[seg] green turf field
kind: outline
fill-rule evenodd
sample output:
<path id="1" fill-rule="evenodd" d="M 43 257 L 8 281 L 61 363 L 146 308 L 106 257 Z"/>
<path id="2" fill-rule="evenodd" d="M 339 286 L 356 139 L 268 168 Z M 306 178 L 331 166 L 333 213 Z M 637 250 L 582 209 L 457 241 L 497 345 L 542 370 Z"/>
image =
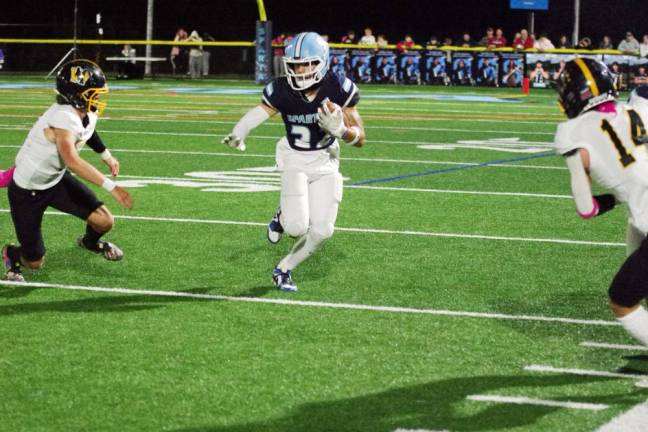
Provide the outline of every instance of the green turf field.
<path id="1" fill-rule="evenodd" d="M 570 196 L 568 172 L 549 147 L 560 119 L 553 91 L 535 91 L 525 99 L 519 90 L 362 85 L 360 110 L 368 134 L 365 148 L 343 148 L 341 170 L 346 179 L 335 235 L 321 250 L 293 272 L 300 291 L 292 294 L 277 291 L 271 284 L 271 270 L 294 242 L 287 237 L 274 247 L 265 239 L 265 227 L 278 205 L 279 176 L 273 169 L 274 144 L 285 130 L 277 117 L 254 131 L 243 154 L 219 144 L 239 117 L 259 102 L 260 87 L 244 81 L 130 81 L 126 89 L 113 88 L 97 130 L 123 167 L 120 178 L 136 199 L 133 210 L 122 210 L 106 192 L 97 190 L 117 217 L 115 229 L 107 237 L 125 250 L 125 260 L 112 264 L 75 246 L 84 226 L 78 219 L 54 213 L 45 217 L 43 228 L 48 254 L 44 270 L 26 273 L 27 286 L 0 285 L 0 430 L 7 431 L 442 431 L 593 431 L 619 417 L 622 427 L 636 425 L 636 416 L 624 414 L 648 399 L 648 391 L 633 386 L 638 376 L 648 372 L 646 351 L 617 347 L 636 343 L 616 324 L 606 306 L 608 284 L 624 258 L 625 208 L 587 222 L 577 218 Z M 51 88 L 2 88 L 6 83 L 53 84 L 42 79 L 0 76 L 0 166 L 10 166 L 31 125 L 54 99 Z M 4 191 L 0 199 L 0 240 L 16 241 Z M 83 157 L 102 166 L 98 156 L 84 150 Z M 592 343 L 615 344 L 615 348 L 591 347 Z"/>

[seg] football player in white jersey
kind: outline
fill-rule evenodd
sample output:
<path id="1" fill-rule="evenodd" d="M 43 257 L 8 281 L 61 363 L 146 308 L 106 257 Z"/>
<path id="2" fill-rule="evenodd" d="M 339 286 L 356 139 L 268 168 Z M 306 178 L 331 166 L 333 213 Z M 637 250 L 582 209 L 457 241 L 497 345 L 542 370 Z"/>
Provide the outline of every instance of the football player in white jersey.
<path id="1" fill-rule="evenodd" d="M 239 150 L 245 150 L 245 139 L 251 131 L 272 116 L 280 112 L 286 128 L 286 135 L 278 141 L 276 148 L 276 161 L 281 174 L 281 188 L 280 207 L 268 227 L 268 240 L 276 244 L 284 232 L 298 239 L 289 254 L 277 264 L 272 276 L 276 286 L 283 291 L 298 291 L 292 279 L 292 270 L 312 254 L 324 241 L 332 236 L 343 189 L 342 178 L 339 172 L 339 142 L 359 147 L 364 143 L 365 133 L 360 116 L 356 108 L 359 98 L 358 89 L 352 81 L 329 70 L 329 46 L 317 33 L 308 32 L 297 34 L 286 48 L 284 62 L 287 76 L 274 79 L 263 90 L 262 103 L 243 116 L 223 143 Z"/>
<path id="2" fill-rule="evenodd" d="M 86 143 L 96 152 L 101 153 L 101 158 L 110 169 L 113 177 L 119 174 L 119 163 L 108 151 L 95 130 L 98 117 L 105 106 L 105 102 L 100 101 L 100 96 L 108 92 L 105 75 L 97 65 L 87 60 L 75 60 L 62 66 L 57 75 L 56 84 L 57 100 L 36 122 L 30 131 L 16 158 L 15 170 L 8 191 L 11 214 L 20 246 L 6 245 L 2 251 L 6 271 L 5 280 L 24 281 L 20 266 L 36 269 L 43 267 L 45 248 L 41 231 L 41 224 L 44 212 L 49 206 L 87 221 L 86 234 L 78 239 L 78 246 L 103 255 L 107 260 L 118 260 L 123 257 L 123 253 L 115 244 L 99 239 L 113 227 L 113 216 L 107 208 L 86 185 L 71 175 L 70 170 L 79 177 L 105 189 L 123 206 L 129 209 L 132 205 L 132 199 L 128 192 L 117 185 L 80 157 L 79 150 Z"/>
<path id="3" fill-rule="evenodd" d="M 616 91 L 610 71 L 602 62 L 585 58 L 577 58 L 567 63 L 558 80 L 559 103 L 569 119 L 558 126 L 554 144 L 556 152 L 563 155 L 570 172 L 572 193 L 578 214 L 585 219 L 596 217 L 612 209 L 618 203 L 627 204 L 629 211 L 627 234 L 627 258 L 614 278 L 609 289 L 610 307 L 623 327 L 648 348 L 648 313 L 639 303 L 648 296 L 648 241 L 645 236 L 648 231 L 648 160 L 646 128 L 648 121 L 648 104 L 644 98 L 648 95 L 646 89 L 636 90 L 629 104 L 615 103 Z M 591 179 L 607 190 L 607 194 L 592 196 Z"/>

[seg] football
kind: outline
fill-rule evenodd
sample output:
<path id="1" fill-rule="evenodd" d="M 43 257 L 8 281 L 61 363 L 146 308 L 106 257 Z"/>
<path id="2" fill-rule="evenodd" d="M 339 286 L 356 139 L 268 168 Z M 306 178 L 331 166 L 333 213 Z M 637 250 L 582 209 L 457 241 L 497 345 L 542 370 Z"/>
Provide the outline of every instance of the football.
<path id="1" fill-rule="evenodd" d="M 343 115 L 343 119 L 345 126 L 349 127 L 353 125 L 354 124 L 353 117 L 344 111 L 344 110 L 342 111 Z M 327 99 L 327 100 L 323 102 L 323 106 L 325 104 L 330 112 L 332 112 L 337 108 L 335 107 L 340 108 L 338 107 L 340 106 L 331 101 Z"/>

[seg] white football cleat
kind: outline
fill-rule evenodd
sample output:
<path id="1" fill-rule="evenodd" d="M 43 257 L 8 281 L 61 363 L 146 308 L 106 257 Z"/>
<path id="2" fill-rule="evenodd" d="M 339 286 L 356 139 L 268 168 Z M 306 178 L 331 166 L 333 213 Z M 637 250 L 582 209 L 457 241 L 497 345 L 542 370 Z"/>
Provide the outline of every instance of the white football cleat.
<path id="1" fill-rule="evenodd" d="M 284 230 L 280 222 L 281 209 L 278 207 L 277 211 L 270 222 L 267 227 L 267 237 L 269 242 L 273 244 L 277 244 L 281 239 Z"/>
<path id="2" fill-rule="evenodd" d="M 292 279 L 292 272 L 289 270 L 283 273 L 280 268 L 276 267 L 273 271 L 272 278 L 274 283 L 281 291 L 290 292 L 295 292 L 299 290 Z"/>

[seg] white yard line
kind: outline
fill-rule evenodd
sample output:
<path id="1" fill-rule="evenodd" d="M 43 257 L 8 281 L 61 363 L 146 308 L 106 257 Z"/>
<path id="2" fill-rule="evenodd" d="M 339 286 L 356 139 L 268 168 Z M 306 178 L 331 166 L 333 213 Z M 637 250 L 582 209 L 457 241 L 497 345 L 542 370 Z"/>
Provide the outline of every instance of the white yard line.
<path id="1" fill-rule="evenodd" d="M 483 134 L 488 133 L 512 135 L 541 135 L 554 136 L 556 132 L 520 131 L 512 131 L 507 129 L 495 130 L 473 129 L 443 128 L 425 128 L 424 131 L 437 132 L 446 132 L 469 133 Z M 223 134 L 216 134 L 168 132 L 140 131 L 114 130 L 108 130 L 101 128 L 100 133 L 131 134 L 160 135 L 185 136 L 206 136 L 219 137 Z M 395 141 L 371 139 L 370 143 L 400 143 L 422 145 L 430 145 L 436 143 L 408 141 Z M 29 130 L 29 127 L 16 127 L 16 125 L 5 125 L 1 125 L 0 129 L 5 130 Z M 252 136 L 255 138 L 278 140 L 279 136 Z M 408 128 L 385 126 L 384 129 L 407 130 L 411 130 L 414 128 Z M 222 122 L 233 126 L 234 122 Z M 138 120 L 142 122 L 146 120 Z"/>
<path id="2" fill-rule="evenodd" d="M 609 406 L 605 404 L 585 403 L 581 402 L 561 401 L 536 399 L 525 397 L 499 396 L 495 395 L 471 395 L 467 396 L 468 400 L 485 402 L 504 403 L 523 405 L 532 405 L 563 408 L 598 411 L 607 409 Z"/>
<path id="3" fill-rule="evenodd" d="M 648 347 L 640 345 L 631 345 L 615 344 L 595 342 L 588 341 L 584 341 L 579 344 L 580 346 L 594 348 L 598 348 L 619 350 L 640 351 L 648 351 Z"/>
<path id="4" fill-rule="evenodd" d="M 648 429 L 648 400 L 635 406 L 628 411 L 614 418 L 608 423 L 600 427 L 596 432 L 646 432 Z"/>
<path id="5" fill-rule="evenodd" d="M 250 303 L 255 303 L 332 309 L 355 310 L 378 312 L 428 315 L 520 321 L 532 321 L 599 326 L 618 326 L 616 321 L 575 319 L 571 318 L 493 313 L 462 311 L 456 311 L 373 305 L 312 301 L 292 300 L 276 298 L 230 296 L 214 294 L 203 294 L 172 291 L 120 288 L 29 282 L 18 283 L 19 282 L 0 281 L 0 285 L 11 286 L 19 286 L 31 288 L 52 288 L 85 291 L 115 293 L 150 296 L 187 298 L 207 300 L 213 300 Z"/>
<path id="6" fill-rule="evenodd" d="M 568 368 L 558 368 L 546 365 L 532 365 L 524 367 L 524 370 L 533 372 L 566 374 L 584 376 L 592 376 L 616 378 L 639 379 L 647 377 L 647 375 L 633 374 L 629 374 L 614 372 Z"/>
<path id="7" fill-rule="evenodd" d="M 391 235 L 417 236 L 485 240 L 508 241 L 539 243 L 563 244 L 593 246 L 612 247 L 625 247 L 625 243 L 613 242 L 605 242 L 563 239 L 496 236 L 471 234 L 416 231 L 379 229 L 375 228 L 343 227 L 335 227 L 336 231 L 358 233 L 386 234 Z M 267 226 L 267 222 L 237 221 L 188 218 L 177 218 L 121 215 L 114 215 L 115 219 L 182 223 L 203 224 L 224 225 Z M 46 214 L 60 216 L 69 216 L 67 214 L 55 211 L 47 211 Z M 0 209 L 0 212 L 9 213 L 10 209 Z"/>
<path id="8" fill-rule="evenodd" d="M 561 199 L 572 199 L 571 195 L 539 194 L 534 193 L 512 192 L 484 191 L 453 190 L 417 188 L 395 187 L 365 186 L 345 185 L 345 189 L 361 189 L 386 191 L 409 192 L 439 193 L 446 194 L 463 194 L 474 195 L 497 196 L 538 198 Z M 121 175 L 120 178 L 131 179 L 160 180 L 158 181 L 187 181 L 210 184 L 216 181 L 221 182 L 240 182 L 242 179 L 248 182 L 252 181 L 244 177 L 238 178 L 235 176 L 245 174 L 245 171 L 230 171 L 227 178 L 171 177 L 147 176 L 129 175 Z M 263 179 L 264 182 L 280 182 L 279 178 L 268 177 Z"/>
<path id="9" fill-rule="evenodd" d="M 154 154 L 170 154 L 184 156 L 193 156 L 198 155 L 222 157 L 253 157 L 260 158 L 275 159 L 275 154 L 259 154 L 239 152 L 211 152 L 186 150 L 182 151 L 176 150 L 156 150 L 130 149 L 110 148 L 111 152 Z M 429 160 L 405 160 L 401 159 L 367 158 L 341 157 L 342 162 L 353 161 L 383 163 L 401 163 L 429 165 L 479 165 L 483 163 L 475 162 L 447 161 Z M 511 163 L 505 164 L 488 165 L 484 168 L 512 168 L 535 169 L 562 170 L 568 170 L 563 166 L 526 165 Z M 0 145 L 0 148 L 9 148 L 16 149 L 22 147 L 19 145 Z M 435 143 L 435 145 L 453 145 L 457 143 Z"/>

